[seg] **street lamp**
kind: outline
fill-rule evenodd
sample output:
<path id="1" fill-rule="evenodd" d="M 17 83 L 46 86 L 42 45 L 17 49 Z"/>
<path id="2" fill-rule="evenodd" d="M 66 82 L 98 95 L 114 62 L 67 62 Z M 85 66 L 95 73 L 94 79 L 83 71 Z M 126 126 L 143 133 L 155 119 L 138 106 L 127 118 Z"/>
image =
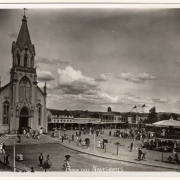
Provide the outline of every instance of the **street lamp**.
<path id="1" fill-rule="evenodd" d="M 115 142 L 117 143 L 113 143 L 117 146 L 117 157 L 118 155 L 118 147 L 122 145 L 118 142 Z"/>

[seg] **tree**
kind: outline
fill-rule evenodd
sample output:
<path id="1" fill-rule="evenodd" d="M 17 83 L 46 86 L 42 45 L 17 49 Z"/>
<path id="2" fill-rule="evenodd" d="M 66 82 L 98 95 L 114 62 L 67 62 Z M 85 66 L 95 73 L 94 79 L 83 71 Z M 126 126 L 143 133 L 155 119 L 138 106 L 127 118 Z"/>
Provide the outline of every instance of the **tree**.
<path id="1" fill-rule="evenodd" d="M 112 112 L 111 107 L 108 107 L 107 111 L 110 112 Z"/>
<path id="2" fill-rule="evenodd" d="M 149 123 L 150 124 L 154 123 L 158 121 L 156 110 L 156 108 L 154 107 L 149 110 L 149 114 L 147 120 L 144 121 L 144 123 Z"/>
<path id="3" fill-rule="evenodd" d="M 169 116 L 167 114 L 163 113 L 160 118 L 160 120 L 168 120 L 169 118 Z"/>

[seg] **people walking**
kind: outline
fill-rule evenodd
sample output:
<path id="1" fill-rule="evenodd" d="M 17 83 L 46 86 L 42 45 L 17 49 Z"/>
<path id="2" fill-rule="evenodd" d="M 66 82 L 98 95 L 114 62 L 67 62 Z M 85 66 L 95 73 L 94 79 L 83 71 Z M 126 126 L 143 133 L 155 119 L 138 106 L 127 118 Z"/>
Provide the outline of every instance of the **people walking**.
<path id="1" fill-rule="evenodd" d="M 81 138 L 79 138 L 79 146 L 81 146 L 81 142 L 82 142 Z"/>
<path id="2" fill-rule="evenodd" d="M 132 152 L 133 146 L 133 142 L 131 142 L 130 147 L 130 152 Z"/>
<path id="3" fill-rule="evenodd" d="M 21 143 L 21 136 L 22 135 L 18 134 L 19 143 Z"/>
<path id="4" fill-rule="evenodd" d="M 142 151 L 140 147 L 138 150 L 138 160 L 141 160 Z"/>
<path id="5" fill-rule="evenodd" d="M 48 154 L 45 161 L 47 162 L 45 163 L 49 163 L 50 158 Z"/>
<path id="6" fill-rule="evenodd" d="M 109 136 L 111 136 L 111 129 L 109 132 Z"/>
<path id="7" fill-rule="evenodd" d="M 33 167 L 31 167 L 31 172 L 35 172 Z"/>
<path id="8" fill-rule="evenodd" d="M 40 166 L 42 166 L 43 158 L 42 152 L 39 157 Z"/>
<path id="9" fill-rule="evenodd" d="M 10 155 L 8 154 L 6 157 L 6 165 L 10 164 L 9 163 L 9 159 Z"/>
<path id="10" fill-rule="evenodd" d="M 74 134 L 72 134 L 72 141 L 74 141 Z"/>
<path id="11" fill-rule="evenodd" d="M 37 138 L 39 141 L 40 137 L 40 132 L 38 130 L 37 134 Z"/>

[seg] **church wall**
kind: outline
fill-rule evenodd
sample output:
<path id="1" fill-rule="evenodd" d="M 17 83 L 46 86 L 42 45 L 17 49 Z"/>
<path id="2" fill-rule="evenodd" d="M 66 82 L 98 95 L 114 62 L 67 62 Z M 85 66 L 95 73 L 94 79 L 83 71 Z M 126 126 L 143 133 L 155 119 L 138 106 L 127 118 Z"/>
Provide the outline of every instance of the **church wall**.
<path id="1" fill-rule="evenodd" d="M 47 124 L 46 109 L 46 98 L 44 94 L 41 94 L 43 93 L 38 90 L 40 89 L 37 89 L 37 102 L 39 102 L 40 103 L 42 108 L 41 117 L 41 125 L 38 125 L 38 113 L 37 115 L 36 119 L 37 117 L 36 126 L 40 129 L 42 127 L 43 127 L 45 131 L 47 128 Z M 37 111 L 36 112 L 37 114 Z"/>
<path id="2" fill-rule="evenodd" d="M 10 97 L 11 93 L 10 87 L 11 89 L 11 83 L 10 85 L 0 92 L 0 103 L 1 101 L 0 106 L 0 133 L 8 133 L 9 125 L 4 125 L 3 122 L 3 104 L 5 101 L 6 100 L 5 97 Z M 10 99 L 8 99 L 9 104 L 10 103 Z M 11 109 L 10 111 L 10 117 L 11 115 Z"/>

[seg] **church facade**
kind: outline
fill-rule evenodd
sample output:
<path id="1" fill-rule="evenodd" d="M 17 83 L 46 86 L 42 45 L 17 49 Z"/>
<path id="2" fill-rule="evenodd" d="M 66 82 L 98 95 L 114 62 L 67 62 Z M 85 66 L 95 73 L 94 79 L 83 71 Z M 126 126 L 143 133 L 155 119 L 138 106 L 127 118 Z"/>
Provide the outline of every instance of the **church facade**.
<path id="1" fill-rule="evenodd" d="M 46 99 L 47 95 L 46 88 L 46 83 L 42 91 L 38 86 L 36 69 L 34 65 L 35 57 L 36 53 L 35 50 L 35 46 L 32 44 L 28 28 L 26 15 L 23 15 L 22 23 L 18 37 L 16 42 L 13 42 L 11 51 L 12 55 L 12 67 L 10 71 L 10 82 L 4 86 L 0 88 L 0 133 L 17 133 L 18 130 L 22 128 L 26 128 L 30 127 L 34 130 L 39 130 L 43 128 L 44 131 L 47 131 L 47 118 Z"/>

